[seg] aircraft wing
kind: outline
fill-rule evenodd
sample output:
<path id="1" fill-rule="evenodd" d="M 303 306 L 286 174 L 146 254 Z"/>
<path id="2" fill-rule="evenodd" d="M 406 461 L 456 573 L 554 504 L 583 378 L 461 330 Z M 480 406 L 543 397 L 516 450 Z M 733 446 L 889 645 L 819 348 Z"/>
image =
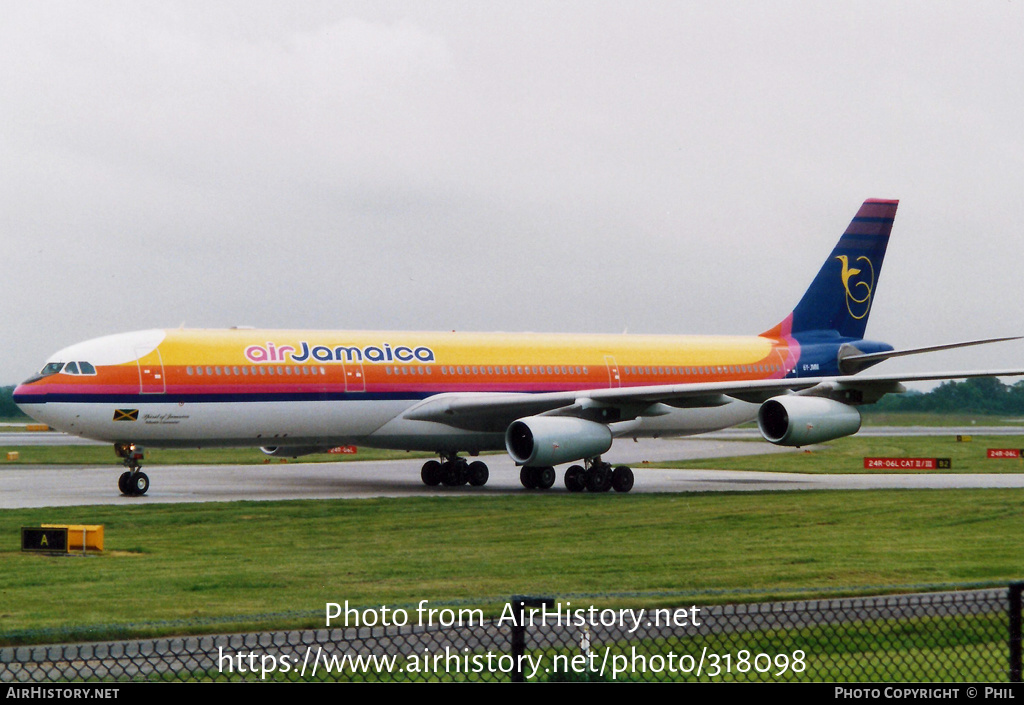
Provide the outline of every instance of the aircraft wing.
<path id="1" fill-rule="evenodd" d="M 904 392 L 903 382 L 930 381 L 995 376 L 1023 376 L 1024 369 L 877 375 L 862 375 L 686 384 L 621 387 L 545 393 L 447 393 L 428 398 L 405 412 L 402 418 L 440 423 L 465 430 L 500 432 L 517 419 L 535 415 L 571 416 L 606 423 L 628 420 L 638 417 L 663 415 L 675 408 L 705 408 L 721 406 L 735 400 L 758 404 L 780 395 L 789 394 L 824 397 L 853 404 L 873 403 L 886 394 Z"/>

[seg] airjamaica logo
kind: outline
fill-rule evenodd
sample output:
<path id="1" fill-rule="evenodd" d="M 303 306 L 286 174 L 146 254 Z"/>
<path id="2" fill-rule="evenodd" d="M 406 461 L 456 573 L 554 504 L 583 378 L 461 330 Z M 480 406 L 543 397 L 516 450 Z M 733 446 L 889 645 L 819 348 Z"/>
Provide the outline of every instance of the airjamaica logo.
<path id="1" fill-rule="evenodd" d="M 842 264 L 841 278 L 845 290 L 847 310 L 855 320 L 865 319 L 869 311 L 875 278 L 874 268 L 869 258 L 865 256 L 858 257 L 854 262 L 855 266 L 851 267 L 847 255 L 840 255 L 836 257 Z"/>

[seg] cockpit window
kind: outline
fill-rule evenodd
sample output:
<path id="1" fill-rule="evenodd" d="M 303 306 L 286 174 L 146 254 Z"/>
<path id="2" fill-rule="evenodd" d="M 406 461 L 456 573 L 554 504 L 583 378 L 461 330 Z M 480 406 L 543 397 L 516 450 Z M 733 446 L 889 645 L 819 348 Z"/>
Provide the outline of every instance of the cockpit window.
<path id="1" fill-rule="evenodd" d="M 43 377 L 51 375 L 58 373 L 62 370 L 64 366 L 64 362 L 53 362 L 48 364 L 40 371 L 39 375 Z"/>
<path id="2" fill-rule="evenodd" d="M 47 364 L 34 379 L 38 379 L 56 374 L 61 372 L 71 375 L 95 375 L 96 371 L 95 366 L 86 361 L 73 361 L 68 363 L 58 362 L 52 362 Z"/>

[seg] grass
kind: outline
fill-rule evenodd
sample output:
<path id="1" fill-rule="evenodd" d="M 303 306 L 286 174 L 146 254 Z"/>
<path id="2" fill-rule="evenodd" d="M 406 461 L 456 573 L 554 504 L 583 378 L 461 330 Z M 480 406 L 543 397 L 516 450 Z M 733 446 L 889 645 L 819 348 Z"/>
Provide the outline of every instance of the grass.
<path id="1" fill-rule="evenodd" d="M 864 457 L 927 458 L 951 458 L 951 468 L 947 470 L 913 471 L 908 472 L 996 473 L 1024 473 L 1024 459 L 987 459 L 987 448 L 1024 449 L 1024 436 L 971 436 L 970 442 L 959 442 L 954 434 L 946 436 L 871 437 L 856 436 L 839 439 L 813 449 L 793 449 L 788 452 L 661 463 L 651 463 L 648 467 L 737 470 L 823 474 L 856 473 L 892 473 L 887 469 L 865 470 Z"/>
<path id="2" fill-rule="evenodd" d="M 287 462 L 312 463 L 381 460 L 436 456 L 428 453 L 382 450 L 367 448 L 359 448 L 357 454 L 316 454 L 294 458 L 269 457 L 256 448 L 224 448 L 178 449 L 152 448 L 146 447 L 144 465 L 216 465 L 220 464 L 243 465 Z M 61 446 L 16 445 L 12 446 L 0 446 L 0 471 L 6 465 L 102 465 L 113 466 L 120 463 L 120 459 L 115 456 L 112 445 L 65 445 Z M 5 460 L 12 451 L 18 454 L 18 460 Z"/>
<path id="3" fill-rule="evenodd" d="M 12 510 L 0 511 L 0 642 L 53 640 L 53 628 L 78 638 L 221 631 L 225 629 L 321 626 L 327 601 L 370 607 L 492 599 L 496 604 L 512 594 L 608 594 L 601 602 L 653 606 L 679 602 L 679 597 L 653 597 L 658 592 L 760 591 L 761 596 L 807 595 L 804 590 L 1011 580 L 1021 577 L 1023 490 L 962 490 L 769 493 L 748 494 L 528 496 L 220 503 Z M 52 523 L 104 523 L 107 551 L 101 556 L 82 558 L 22 554 L 18 549 L 19 526 Z M 638 593 L 637 598 L 614 597 L 622 593 Z"/>
<path id="4" fill-rule="evenodd" d="M 1024 417 L 1004 414 L 975 414 L 961 413 L 951 414 L 928 412 L 897 412 L 875 411 L 871 405 L 860 407 L 864 426 L 932 426 L 969 427 L 973 425 L 984 426 L 1024 426 Z"/>

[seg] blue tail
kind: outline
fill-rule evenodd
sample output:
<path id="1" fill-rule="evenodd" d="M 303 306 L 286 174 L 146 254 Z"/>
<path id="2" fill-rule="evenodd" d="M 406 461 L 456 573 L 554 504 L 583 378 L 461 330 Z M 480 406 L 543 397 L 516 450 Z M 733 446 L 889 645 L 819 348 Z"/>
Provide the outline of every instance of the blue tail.
<path id="1" fill-rule="evenodd" d="M 894 200 L 869 199 L 865 201 L 847 228 L 832 252 L 787 320 L 765 335 L 774 335 L 780 332 L 798 337 L 800 333 L 821 332 L 836 332 L 841 338 L 863 339 L 898 203 Z"/>

